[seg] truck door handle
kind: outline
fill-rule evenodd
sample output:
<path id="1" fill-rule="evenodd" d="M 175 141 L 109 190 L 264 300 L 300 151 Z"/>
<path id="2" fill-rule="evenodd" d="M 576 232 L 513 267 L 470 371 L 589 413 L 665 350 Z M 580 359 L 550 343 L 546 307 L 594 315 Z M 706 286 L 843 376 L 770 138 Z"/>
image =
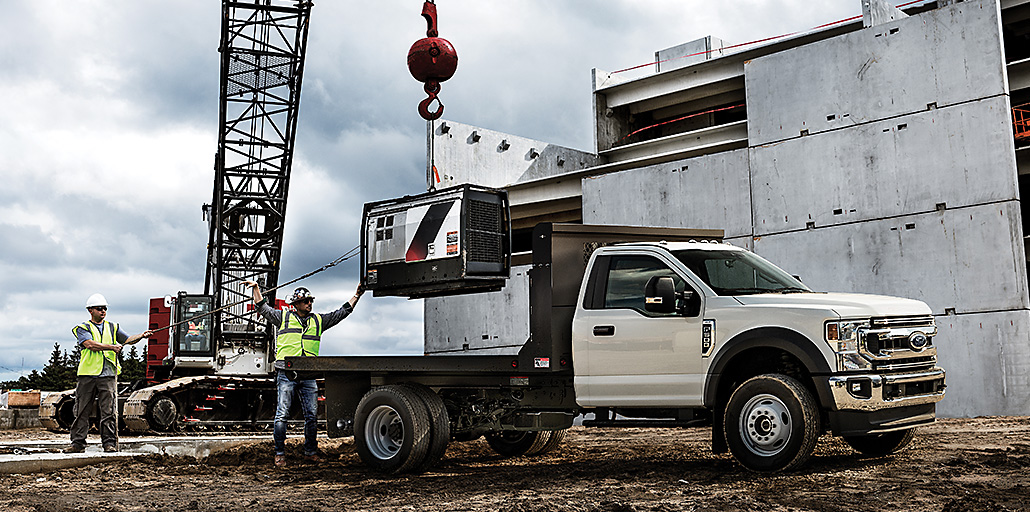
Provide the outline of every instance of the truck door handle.
<path id="1" fill-rule="evenodd" d="M 615 332 L 615 326 L 611 325 L 600 325 L 593 327 L 593 334 L 596 336 L 613 336 Z"/>

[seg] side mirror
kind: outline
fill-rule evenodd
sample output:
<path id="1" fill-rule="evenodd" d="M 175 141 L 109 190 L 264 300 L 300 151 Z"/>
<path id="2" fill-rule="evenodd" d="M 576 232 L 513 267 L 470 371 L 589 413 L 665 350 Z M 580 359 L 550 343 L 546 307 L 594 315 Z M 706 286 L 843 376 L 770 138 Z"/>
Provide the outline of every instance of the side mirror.
<path id="1" fill-rule="evenodd" d="M 655 276 L 650 278 L 645 287 L 645 310 L 649 312 L 666 314 L 676 312 L 676 300 L 675 283 L 671 277 L 665 277 Z"/>

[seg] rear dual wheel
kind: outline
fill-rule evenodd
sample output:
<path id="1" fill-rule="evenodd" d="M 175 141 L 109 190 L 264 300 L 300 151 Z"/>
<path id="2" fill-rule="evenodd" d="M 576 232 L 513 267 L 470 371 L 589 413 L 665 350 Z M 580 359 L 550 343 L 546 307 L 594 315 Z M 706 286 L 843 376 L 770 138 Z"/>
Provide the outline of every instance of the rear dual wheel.
<path id="1" fill-rule="evenodd" d="M 366 394 L 359 403 L 355 415 L 355 442 L 358 453 L 362 460 L 376 471 L 393 474 L 424 471 L 437 462 L 444 452 L 450 437 L 449 421 L 441 398 L 424 386 L 406 384 L 385 386 L 373 389 Z"/>

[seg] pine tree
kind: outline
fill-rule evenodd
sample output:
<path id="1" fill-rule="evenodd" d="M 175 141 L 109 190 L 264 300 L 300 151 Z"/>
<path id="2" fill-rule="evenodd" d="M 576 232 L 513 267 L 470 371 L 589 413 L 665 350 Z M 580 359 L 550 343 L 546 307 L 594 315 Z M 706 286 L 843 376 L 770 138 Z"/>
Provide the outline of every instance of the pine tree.
<path id="1" fill-rule="evenodd" d="M 140 358 L 135 345 L 132 345 L 127 355 L 123 351 L 122 372 L 120 379 L 124 381 L 138 380 L 145 378 L 146 370 L 145 360 Z"/>
<path id="2" fill-rule="evenodd" d="M 39 375 L 37 384 L 39 389 L 45 391 L 61 391 L 75 386 L 68 381 L 67 357 L 62 353 L 59 343 L 55 342 L 53 351 L 49 360 Z"/>

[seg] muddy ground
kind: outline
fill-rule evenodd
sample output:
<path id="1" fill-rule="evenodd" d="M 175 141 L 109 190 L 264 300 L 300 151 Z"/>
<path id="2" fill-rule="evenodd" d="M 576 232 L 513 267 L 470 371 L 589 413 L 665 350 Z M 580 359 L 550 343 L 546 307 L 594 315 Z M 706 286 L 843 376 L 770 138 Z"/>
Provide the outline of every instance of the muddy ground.
<path id="1" fill-rule="evenodd" d="M 421 475 L 386 478 L 370 472 L 359 461 L 350 439 L 321 441 L 328 460 L 319 464 L 302 463 L 294 457 L 286 469 L 273 469 L 270 441 L 234 449 L 203 459 L 155 456 L 60 471 L 45 475 L 0 475 L 0 512 L 92 511 L 200 511 L 297 512 L 338 510 L 487 511 L 525 512 L 564 511 L 628 512 L 693 510 L 698 511 L 983 511 L 1030 510 L 1030 417 L 946 419 L 921 430 L 912 446 L 891 457 L 862 457 L 837 438 L 823 437 L 811 461 L 802 470 L 771 476 L 750 473 L 726 455 L 711 455 L 707 429 L 682 430 L 574 428 L 560 451 L 532 458 L 501 459 L 482 440 L 451 444 L 440 467 Z M 50 435 L 42 432 L 0 433 L 1 439 Z M 291 439 L 291 455 L 297 454 L 299 440 Z"/>

